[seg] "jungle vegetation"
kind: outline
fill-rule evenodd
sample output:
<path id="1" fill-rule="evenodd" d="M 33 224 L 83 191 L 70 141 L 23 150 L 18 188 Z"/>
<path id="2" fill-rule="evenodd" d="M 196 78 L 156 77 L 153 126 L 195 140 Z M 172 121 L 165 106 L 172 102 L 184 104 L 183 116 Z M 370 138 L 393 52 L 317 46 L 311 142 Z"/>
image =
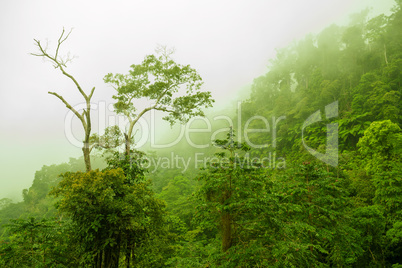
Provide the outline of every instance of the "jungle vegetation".
<path id="1" fill-rule="evenodd" d="M 213 137 L 197 134 L 197 144 L 211 144 L 205 150 L 184 144 L 153 152 L 142 152 L 135 149 L 133 127 L 143 115 L 152 110 L 163 113 L 169 123 L 185 123 L 197 116 L 206 116 L 204 109 L 213 106 L 212 94 L 202 90 L 202 78 L 192 66 L 176 63 L 170 50 L 162 48 L 154 55 L 147 55 L 141 64 L 133 64 L 127 74 L 107 74 L 104 79 L 114 89 L 115 111 L 128 119 L 129 126 L 125 131 L 111 125 L 102 136 L 91 132 L 90 106 L 81 113 L 72 110 L 81 121 L 85 132 L 82 158 L 44 167 L 36 172 L 31 188 L 22 190 L 23 202 L 14 203 L 6 198 L 0 200 L 0 267 L 402 267 L 402 6 L 400 0 L 390 16 L 381 15 L 368 20 L 366 11 L 356 15 L 348 26 L 331 25 L 317 35 L 309 35 L 277 51 L 276 58 L 271 61 L 266 74 L 254 80 L 248 99 L 242 101 L 241 111 L 233 115 L 233 125 L 222 124 L 220 134 Z M 152 157 L 169 156 L 171 152 L 193 155 L 199 150 L 209 156 L 209 161 L 200 167 L 191 162 L 186 169 L 161 167 L 151 171 L 143 166 Z M 69 61 L 58 56 L 59 48 L 69 35 L 62 31 L 56 51 L 52 54 L 35 41 L 39 52 L 33 55 L 48 58 L 61 73 L 71 79 L 88 104 L 94 92 L 94 88 L 87 93 L 65 68 Z M 328 129 L 331 124 L 337 129 L 337 147 L 336 164 L 321 161 L 307 150 L 306 146 L 325 155 Z M 143 98 L 152 99 L 153 105 L 140 110 L 131 101 Z M 328 117 L 324 108 L 336 102 L 336 116 Z M 68 109 L 74 109 L 59 93 L 49 92 L 63 102 Z M 318 111 L 316 122 L 306 126 L 304 121 Z"/>

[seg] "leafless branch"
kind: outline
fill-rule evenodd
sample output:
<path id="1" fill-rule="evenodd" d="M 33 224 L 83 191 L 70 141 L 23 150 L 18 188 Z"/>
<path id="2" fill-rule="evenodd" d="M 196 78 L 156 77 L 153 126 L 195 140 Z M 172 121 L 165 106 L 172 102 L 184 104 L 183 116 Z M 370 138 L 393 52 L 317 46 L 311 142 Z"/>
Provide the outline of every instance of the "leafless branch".
<path id="1" fill-rule="evenodd" d="M 72 31 L 72 29 L 70 30 L 66 36 L 65 35 L 65 30 L 64 27 L 62 33 L 58 39 L 58 43 L 55 54 L 56 55 L 52 56 L 47 52 L 47 48 L 43 48 L 40 41 L 36 39 L 34 39 L 35 44 L 38 48 L 40 52 L 39 54 L 37 53 L 32 53 L 30 54 L 34 56 L 43 57 L 49 59 L 53 64 L 53 65 L 56 69 L 59 68 L 63 74 L 64 75 L 73 81 L 77 88 L 81 94 L 85 99 L 85 100 L 89 100 L 90 98 L 85 93 L 77 81 L 71 74 L 67 73 L 63 67 L 66 67 L 66 63 L 72 60 L 72 58 L 68 57 L 67 60 L 63 61 L 62 59 L 58 59 L 59 50 L 62 43 L 66 41 L 67 37 L 68 38 Z M 93 92 L 95 88 L 93 88 L 90 96 L 92 97 Z"/>
<path id="2" fill-rule="evenodd" d="M 91 99 L 93 95 L 95 88 L 94 86 L 91 91 L 89 97 L 88 95 L 88 99 Z"/>
<path id="3" fill-rule="evenodd" d="M 57 59 L 58 55 L 59 49 L 62 43 L 65 42 L 71 33 L 73 29 L 71 29 L 67 35 L 63 38 L 65 31 L 64 26 L 63 28 L 62 33 L 59 38 L 58 41 L 57 49 L 56 50 L 55 57 L 53 58 Z"/>
<path id="4" fill-rule="evenodd" d="M 49 92 L 47 93 L 55 96 L 61 100 L 66 106 L 66 107 L 74 113 L 81 121 L 84 126 L 85 126 L 85 121 L 83 115 L 79 114 L 77 110 L 72 107 L 63 97 L 58 94 L 54 92 Z"/>
<path id="5" fill-rule="evenodd" d="M 156 53 L 161 55 L 166 61 L 171 58 L 170 56 L 175 53 L 175 48 L 170 48 L 168 49 L 166 45 L 164 45 L 158 44 L 156 49 L 155 50 Z"/>

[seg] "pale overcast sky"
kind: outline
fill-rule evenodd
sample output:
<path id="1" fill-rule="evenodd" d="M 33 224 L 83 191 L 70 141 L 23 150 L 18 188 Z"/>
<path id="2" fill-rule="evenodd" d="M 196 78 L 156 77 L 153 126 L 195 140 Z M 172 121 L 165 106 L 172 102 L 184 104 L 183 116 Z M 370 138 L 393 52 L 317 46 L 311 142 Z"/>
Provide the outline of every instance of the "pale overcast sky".
<path id="1" fill-rule="evenodd" d="M 28 54 L 37 50 L 32 39 L 49 40 L 49 49 L 54 47 L 63 27 L 67 29 L 74 28 L 70 37 L 63 47 L 61 53 L 69 52 L 79 57 L 68 66 L 68 71 L 75 76 L 87 92 L 95 85 L 96 89 L 93 102 L 111 104 L 113 90 L 103 83 L 103 76 L 110 72 L 126 73 L 130 65 L 140 63 L 145 55 L 154 53 L 157 43 L 176 48 L 175 58 L 177 62 L 190 65 L 198 70 L 205 82 L 204 89 L 212 91 L 218 107 L 223 106 L 241 88 L 252 83 L 252 80 L 265 72 L 270 58 L 275 57 L 275 48 L 283 47 L 309 33 L 316 33 L 333 23 L 347 23 L 348 16 L 367 7 L 374 7 L 371 16 L 389 11 L 394 4 L 393 0 L 256 0 L 240 1 L 236 0 L 172 1 L 163 0 L 155 1 L 99 1 L 1 0 L 0 5 L 0 51 L 2 55 L 0 63 L 0 97 L 2 101 L 0 107 L 0 197 L 20 197 L 22 189 L 30 186 L 34 178 L 35 171 L 46 165 L 56 164 L 68 161 L 69 157 L 81 156 L 81 149 L 71 145 L 65 136 L 64 122 L 67 112 L 66 107 L 56 98 L 47 94 L 48 91 L 55 91 L 61 94 L 73 105 L 81 103 L 82 99 L 73 84 L 49 63 Z"/>

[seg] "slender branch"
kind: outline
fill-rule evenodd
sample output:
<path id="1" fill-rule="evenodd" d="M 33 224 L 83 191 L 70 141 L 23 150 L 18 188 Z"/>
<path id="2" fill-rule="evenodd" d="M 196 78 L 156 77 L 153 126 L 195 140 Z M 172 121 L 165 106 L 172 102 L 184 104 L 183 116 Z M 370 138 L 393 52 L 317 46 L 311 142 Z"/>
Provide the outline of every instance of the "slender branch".
<path id="1" fill-rule="evenodd" d="M 162 97 L 166 94 L 167 90 L 165 90 L 157 100 L 155 104 L 152 106 L 148 107 L 144 109 L 138 114 L 134 120 L 132 119 L 130 118 L 132 117 L 127 116 L 129 120 L 130 124 L 129 126 L 128 135 L 129 139 L 131 138 L 131 134 L 133 129 L 135 125 L 142 116 L 147 112 L 153 109 L 166 112 L 174 112 L 174 110 L 169 109 L 165 107 L 159 107 L 157 106 Z"/>
<path id="2" fill-rule="evenodd" d="M 71 34 L 72 30 L 68 33 L 66 37 L 63 40 L 63 36 L 65 32 L 64 27 L 61 35 L 58 40 L 58 43 L 56 51 L 55 56 L 53 57 L 47 53 L 46 49 L 43 48 L 39 40 L 34 39 L 35 42 L 41 53 L 42 54 L 32 53 L 30 54 L 34 56 L 44 57 L 48 59 L 52 62 L 55 68 L 59 68 L 63 74 L 64 75 L 73 81 L 79 91 L 83 96 L 85 100 L 89 100 L 90 98 L 85 93 L 75 78 L 64 70 L 63 66 L 66 67 L 63 61 L 59 61 L 57 58 L 60 46 L 69 36 Z M 91 92 L 92 93 L 93 93 L 94 89 L 94 87 Z M 91 98 L 93 94 L 90 94 Z"/>
<path id="3" fill-rule="evenodd" d="M 47 93 L 55 96 L 61 100 L 66 106 L 66 107 L 74 113 L 81 121 L 84 127 L 85 129 L 86 127 L 86 123 L 84 118 L 83 115 L 79 114 L 78 111 L 73 108 L 63 97 L 58 94 L 54 92 L 49 92 Z"/>
<path id="4" fill-rule="evenodd" d="M 156 107 L 153 109 L 166 112 L 174 112 L 174 110 L 169 109 L 165 107 Z"/>
<path id="5" fill-rule="evenodd" d="M 108 146 L 104 146 L 99 142 L 97 142 L 95 143 L 90 146 L 89 147 L 89 151 L 90 153 L 93 149 L 94 148 L 97 146 L 98 146 L 104 149 L 109 149 L 114 148 L 116 147 Z"/>
<path id="6" fill-rule="evenodd" d="M 60 47 L 63 42 L 68 38 L 72 31 L 72 28 L 70 31 L 64 39 L 62 39 L 65 32 L 64 26 L 62 32 L 62 33 L 58 40 L 58 45 L 56 50 L 55 57 L 53 58 L 57 59 L 58 54 L 59 50 Z M 65 66 L 64 63 L 63 65 Z"/>
<path id="7" fill-rule="evenodd" d="M 374 255 L 371 250 L 369 246 L 368 248 L 369 252 L 370 252 L 373 259 L 376 264 L 376 260 L 374 256 Z"/>
<path id="8" fill-rule="evenodd" d="M 94 86 L 91 91 L 89 96 L 88 97 L 89 100 L 92 98 L 95 88 Z"/>
<path id="9" fill-rule="evenodd" d="M 97 145 L 99 145 L 99 143 L 96 143 L 92 144 L 89 148 L 89 153 L 91 153 L 93 148 Z"/>
<path id="10" fill-rule="evenodd" d="M 65 71 L 63 67 L 59 64 L 59 67 L 63 74 L 64 75 L 71 79 L 74 83 L 81 94 L 85 99 L 87 102 L 90 99 L 85 93 L 82 89 L 81 87 L 74 77 Z M 92 92 L 94 89 L 93 87 L 93 89 Z"/>
<path id="11" fill-rule="evenodd" d="M 172 112 L 174 111 L 163 107 L 157 107 L 157 106 L 161 100 L 172 87 L 174 85 L 169 85 L 160 95 L 155 102 L 155 103 L 153 106 L 145 108 L 145 109 L 140 112 L 134 120 L 125 112 L 125 114 L 130 122 L 128 134 L 129 138 L 130 139 L 132 131 L 134 126 L 143 115 L 147 112 L 153 109 L 168 112 Z"/>
<path id="12" fill-rule="evenodd" d="M 155 105 L 150 107 L 145 108 L 142 112 L 138 114 L 136 118 L 130 122 L 130 126 L 129 133 L 131 136 L 132 129 L 139 119 L 147 112 L 155 108 Z"/>
<path id="13" fill-rule="evenodd" d="M 166 91 L 163 91 L 156 101 L 155 103 L 156 105 L 159 104 L 160 100 L 166 95 L 166 93 L 175 85 L 173 84 L 168 83 L 171 84 L 164 90 Z"/>
<path id="14" fill-rule="evenodd" d="M 127 110 L 123 110 L 124 115 L 128 118 L 128 119 L 130 123 L 134 120 L 131 118 L 131 116 Z"/>

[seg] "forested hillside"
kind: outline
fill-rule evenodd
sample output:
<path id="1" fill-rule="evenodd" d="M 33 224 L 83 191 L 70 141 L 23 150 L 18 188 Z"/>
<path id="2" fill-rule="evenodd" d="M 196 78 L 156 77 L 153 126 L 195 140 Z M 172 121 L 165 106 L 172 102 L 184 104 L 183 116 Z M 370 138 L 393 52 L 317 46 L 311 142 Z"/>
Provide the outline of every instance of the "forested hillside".
<path id="1" fill-rule="evenodd" d="M 69 163 L 47 166 L 37 171 L 31 187 L 22 191 L 23 201 L 17 204 L 7 199 L 0 199 L 0 267 L 398 267 L 402 267 L 402 5 L 399 0 L 391 15 L 368 18 L 368 10 L 355 15 L 348 26 L 331 25 L 317 35 L 309 35 L 277 51 L 276 58 L 271 61 L 266 74 L 254 80 L 249 98 L 242 101 L 238 114 L 233 114 L 233 126 L 225 125 L 212 142 L 214 147 L 201 151 L 210 157 L 206 165 L 196 166 L 193 159 L 186 170 L 160 165 L 157 170 L 143 168 L 148 156 L 133 147 L 132 128 L 127 134 L 110 127 L 103 136 L 93 135 L 90 140 L 99 157 L 92 157 L 92 167 L 88 169 L 88 159 L 71 159 Z M 156 101 L 154 109 L 167 113 L 165 121 L 186 123 L 193 116 L 204 116 L 202 109 L 213 104 L 209 92 L 200 92 L 201 80 L 196 71 L 187 65 L 177 65 L 164 53 L 161 57 L 147 56 L 141 65 L 133 65 L 128 75 L 108 74 L 104 81 L 115 86 L 116 111 L 127 117 L 133 126 L 141 114 L 131 103 L 132 98 L 148 97 Z M 183 149 L 182 156 L 200 152 L 193 146 L 181 145 L 154 152 L 156 158 Z M 175 97 L 176 90 L 166 94 L 170 89 L 186 85 L 187 95 Z M 115 146 L 121 146 L 123 153 L 116 150 Z M 147 72 L 157 77 L 150 80 Z"/>

